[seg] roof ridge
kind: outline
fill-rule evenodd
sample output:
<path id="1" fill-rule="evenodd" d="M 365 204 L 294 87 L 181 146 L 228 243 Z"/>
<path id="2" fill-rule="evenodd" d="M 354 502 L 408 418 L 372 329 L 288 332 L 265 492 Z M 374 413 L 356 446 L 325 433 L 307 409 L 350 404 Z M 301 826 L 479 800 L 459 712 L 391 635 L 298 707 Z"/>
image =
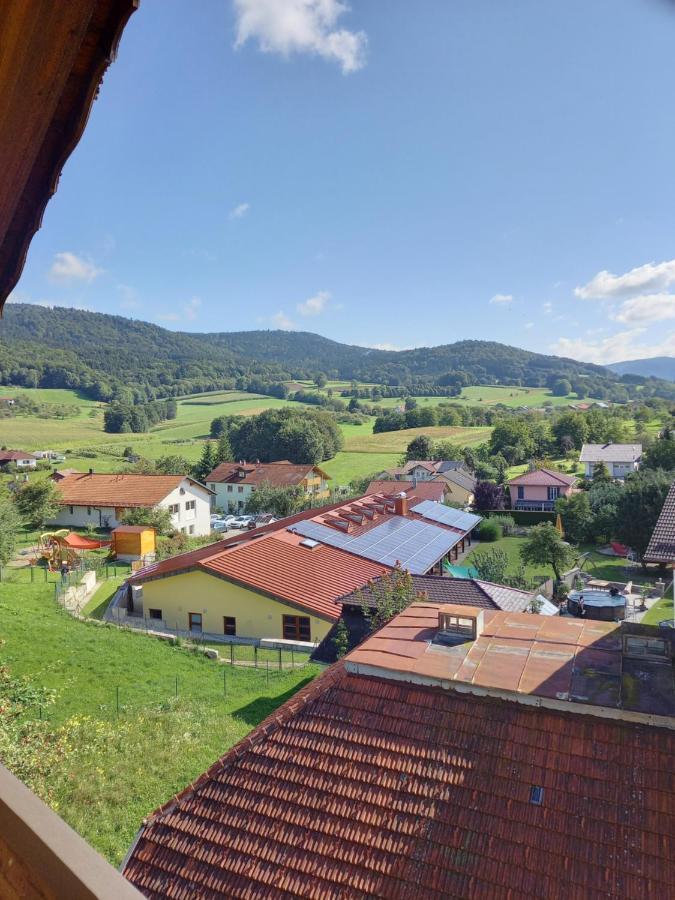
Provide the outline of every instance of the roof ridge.
<path id="1" fill-rule="evenodd" d="M 341 660 L 331 665 L 328 669 L 283 703 L 242 739 L 232 747 L 193 782 L 159 807 L 152 813 L 143 819 L 143 825 L 152 823 L 169 813 L 181 802 L 194 794 L 216 775 L 238 759 L 262 739 L 269 737 L 296 714 L 301 706 L 305 706 L 343 677 L 346 673 L 343 661 Z"/>

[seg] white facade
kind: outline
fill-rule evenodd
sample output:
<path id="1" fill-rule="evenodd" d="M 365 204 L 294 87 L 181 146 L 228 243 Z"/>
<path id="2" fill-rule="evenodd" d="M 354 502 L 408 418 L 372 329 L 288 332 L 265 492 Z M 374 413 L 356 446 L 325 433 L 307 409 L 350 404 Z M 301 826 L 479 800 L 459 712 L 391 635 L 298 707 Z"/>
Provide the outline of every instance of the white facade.
<path id="1" fill-rule="evenodd" d="M 629 462 L 605 462 L 603 461 L 611 477 L 618 479 L 623 479 L 629 474 L 639 469 L 639 461 Z M 598 464 L 597 462 L 585 462 L 585 476 L 592 479 L 594 466 Z"/>
<path id="2" fill-rule="evenodd" d="M 210 534 L 210 495 L 204 487 L 186 478 L 156 506 L 170 510 L 172 523 L 175 529 L 189 536 L 200 536 Z M 123 507 L 72 505 L 63 504 L 59 513 L 54 519 L 49 520 L 47 524 L 68 527 L 116 528 L 119 523 L 124 511 Z"/>
<path id="3" fill-rule="evenodd" d="M 235 513 L 244 512 L 247 503 L 251 495 L 254 491 L 254 486 L 250 484 L 207 482 L 207 487 L 214 491 L 215 496 L 212 499 L 212 504 L 215 509 L 228 513 Z"/>
<path id="4" fill-rule="evenodd" d="M 14 460 L 14 462 L 18 468 L 25 469 L 32 469 L 36 467 L 37 462 L 35 458 L 21 458 Z"/>

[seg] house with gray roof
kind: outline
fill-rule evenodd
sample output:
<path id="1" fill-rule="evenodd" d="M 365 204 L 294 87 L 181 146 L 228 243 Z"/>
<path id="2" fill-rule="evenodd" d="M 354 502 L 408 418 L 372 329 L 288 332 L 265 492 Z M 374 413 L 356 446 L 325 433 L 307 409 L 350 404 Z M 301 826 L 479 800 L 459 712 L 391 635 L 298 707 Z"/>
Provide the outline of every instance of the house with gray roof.
<path id="1" fill-rule="evenodd" d="M 580 456 L 580 462 L 584 464 L 586 478 L 592 478 L 594 467 L 600 463 L 604 463 L 608 470 L 611 477 L 617 479 L 623 479 L 632 472 L 637 471 L 640 465 L 642 454 L 642 444 L 625 444 L 608 442 L 604 444 L 583 444 Z"/>

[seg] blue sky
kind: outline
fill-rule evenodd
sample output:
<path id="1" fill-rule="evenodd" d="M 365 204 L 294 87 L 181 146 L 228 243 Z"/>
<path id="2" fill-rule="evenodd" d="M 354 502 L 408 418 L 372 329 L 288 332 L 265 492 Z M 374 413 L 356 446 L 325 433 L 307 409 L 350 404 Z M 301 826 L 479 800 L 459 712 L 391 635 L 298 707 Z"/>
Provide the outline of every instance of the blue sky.
<path id="1" fill-rule="evenodd" d="M 403 348 L 479 337 L 598 362 L 675 353 L 675 3 L 662 0 L 425 0 L 199 0 L 144 0 L 125 31 L 117 62 L 108 72 L 84 137 L 68 162 L 13 299 L 119 313 L 181 330 L 208 331 L 284 327 L 317 332 L 348 343 Z"/>

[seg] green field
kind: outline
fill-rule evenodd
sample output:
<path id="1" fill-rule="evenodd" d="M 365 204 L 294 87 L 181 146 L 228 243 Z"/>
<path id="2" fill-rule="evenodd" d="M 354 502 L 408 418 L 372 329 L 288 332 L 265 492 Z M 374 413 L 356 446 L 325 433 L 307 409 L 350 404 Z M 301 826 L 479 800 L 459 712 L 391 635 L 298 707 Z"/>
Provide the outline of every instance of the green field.
<path id="1" fill-rule="evenodd" d="M 41 796 L 94 847 L 118 866 L 144 817 L 193 780 L 320 669 L 311 664 L 290 673 L 227 666 L 138 633 L 76 620 L 55 605 L 49 587 L 0 587 L 0 618 L 2 626 L 2 663 L 19 683 L 7 683 L 5 670 L 0 670 L 0 704 L 6 715 L 0 718 L 0 754 L 5 764 Z"/>
<path id="2" fill-rule="evenodd" d="M 550 391 L 544 388 L 524 388 L 509 386 L 473 386 L 464 388 L 459 398 L 452 398 L 452 400 L 469 405 L 485 405 L 490 406 L 501 404 L 512 408 L 526 406 L 530 408 L 543 406 L 546 401 L 555 406 L 566 406 L 572 403 L 580 402 L 574 393 L 564 397 L 557 397 L 552 395 Z"/>

